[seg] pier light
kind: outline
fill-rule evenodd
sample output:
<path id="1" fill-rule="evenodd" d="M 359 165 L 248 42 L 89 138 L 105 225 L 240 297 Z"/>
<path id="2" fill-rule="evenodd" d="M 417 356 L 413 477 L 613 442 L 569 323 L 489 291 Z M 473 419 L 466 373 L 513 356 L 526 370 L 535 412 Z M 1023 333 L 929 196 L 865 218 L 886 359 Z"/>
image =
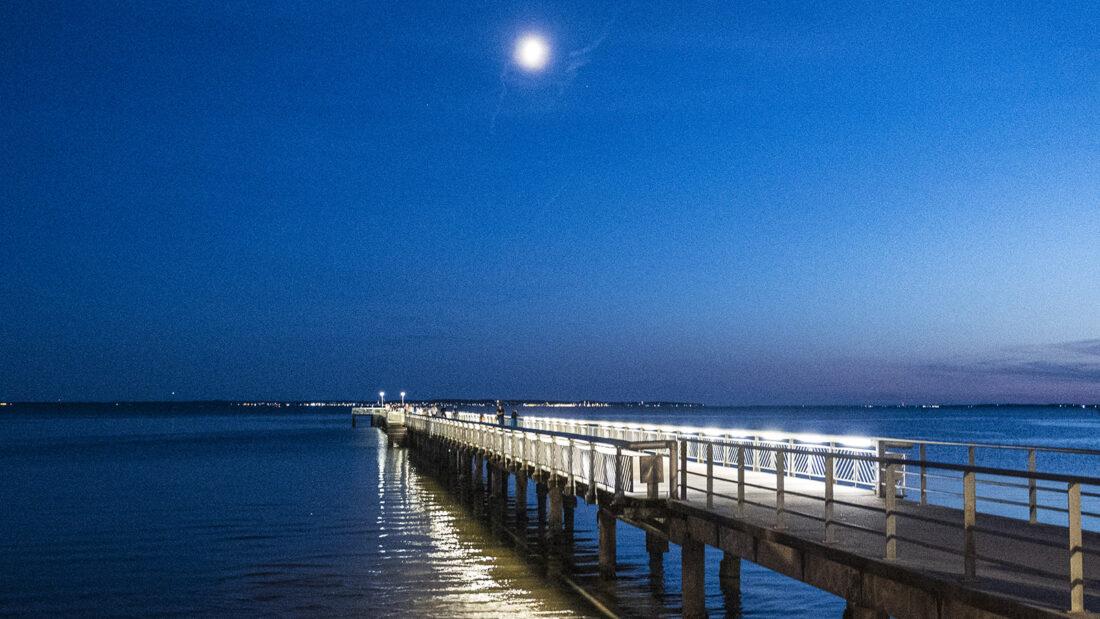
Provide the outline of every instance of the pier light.
<path id="1" fill-rule="evenodd" d="M 832 440 L 842 446 L 861 448 L 870 448 L 877 445 L 877 441 L 874 439 L 869 437 L 853 436 L 840 436 L 838 437 L 832 437 Z"/>
<path id="2" fill-rule="evenodd" d="M 380 403 L 383 407 L 384 405 L 384 400 L 385 392 L 380 390 L 379 395 L 380 399 Z"/>
<path id="3" fill-rule="evenodd" d="M 400 393 L 401 401 L 402 406 L 404 406 L 406 393 L 405 391 L 401 391 Z"/>

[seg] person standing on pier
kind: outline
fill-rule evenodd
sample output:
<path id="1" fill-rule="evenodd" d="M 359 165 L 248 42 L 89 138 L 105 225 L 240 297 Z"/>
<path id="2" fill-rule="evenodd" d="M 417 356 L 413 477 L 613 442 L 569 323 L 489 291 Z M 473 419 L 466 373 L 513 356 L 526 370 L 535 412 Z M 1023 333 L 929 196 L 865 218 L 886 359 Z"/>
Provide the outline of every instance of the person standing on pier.
<path id="1" fill-rule="evenodd" d="M 505 425 L 505 411 L 501 401 L 497 399 L 496 404 L 496 412 L 497 424 L 502 426 Z"/>
<path id="2" fill-rule="evenodd" d="M 514 406 L 511 413 L 511 427 L 516 428 L 518 427 L 518 411 Z"/>

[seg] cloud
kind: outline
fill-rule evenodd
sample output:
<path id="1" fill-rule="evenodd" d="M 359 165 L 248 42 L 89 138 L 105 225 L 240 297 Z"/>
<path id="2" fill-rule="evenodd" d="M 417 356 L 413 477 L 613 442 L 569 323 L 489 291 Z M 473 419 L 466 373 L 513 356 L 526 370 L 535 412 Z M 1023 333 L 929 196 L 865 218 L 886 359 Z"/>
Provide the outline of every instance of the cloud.
<path id="1" fill-rule="evenodd" d="M 1091 384 L 1100 385 L 1100 339 L 1089 339 L 1041 346 L 1020 347 L 1004 350 L 998 355 L 985 358 L 947 362 L 935 362 L 924 365 L 924 369 L 939 374 L 949 374 L 973 377 L 1007 377 L 1040 381 Z"/>
<path id="2" fill-rule="evenodd" d="M 1062 345 L 1066 350 L 1084 355 L 1100 357 L 1100 339 L 1092 339 L 1063 343 Z"/>

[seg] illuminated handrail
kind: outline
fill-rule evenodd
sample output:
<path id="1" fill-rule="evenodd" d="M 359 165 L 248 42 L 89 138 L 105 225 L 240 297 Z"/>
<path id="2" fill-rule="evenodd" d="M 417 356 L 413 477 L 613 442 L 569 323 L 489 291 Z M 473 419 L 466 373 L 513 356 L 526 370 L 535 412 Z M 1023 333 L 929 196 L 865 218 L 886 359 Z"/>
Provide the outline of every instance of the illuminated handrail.
<path id="1" fill-rule="evenodd" d="M 595 420 L 531 415 L 521 418 L 524 424 L 536 423 L 567 424 L 594 426 L 628 430 L 663 431 L 672 431 L 705 436 L 742 437 L 758 436 L 780 440 L 791 438 L 797 441 L 812 443 L 833 443 L 857 446 L 872 446 L 881 443 L 902 446 L 914 446 L 922 444 L 929 446 L 970 447 L 989 449 L 1026 451 L 1031 450 L 1042 452 L 1094 456 L 1100 457 L 1100 449 L 998 443 L 978 441 L 952 441 L 883 436 L 858 436 L 775 431 L 734 428 L 708 428 L 684 425 L 671 426 L 665 425 L 649 425 L 638 422 L 630 422 L 618 420 Z M 463 413 L 476 416 L 476 413 Z"/>
<path id="2" fill-rule="evenodd" d="M 902 479 L 901 468 L 907 465 L 960 473 L 963 500 L 961 521 L 936 516 L 934 512 L 909 510 L 899 513 L 898 492 L 886 492 L 881 505 L 842 501 L 835 498 L 834 466 L 838 453 L 825 452 L 824 494 L 794 491 L 785 488 L 785 463 L 792 456 L 817 456 L 819 451 L 798 447 L 755 445 L 751 448 L 771 451 L 774 459 L 774 486 L 746 480 L 746 444 L 738 447 L 736 480 L 715 474 L 713 455 L 714 440 L 706 439 L 682 439 L 678 499 L 692 503 L 691 490 L 703 494 L 707 509 L 714 509 L 716 497 L 735 501 L 736 517 L 744 517 L 746 504 L 774 509 L 773 529 L 786 530 L 788 517 L 792 515 L 820 522 L 824 525 L 823 542 L 835 543 L 836 529 L 841 527 L 881 536 L 883 540 L 882 558 L 888 560 L 899 559 L 898 542 L 902 541 L 959 556 L 963 559 L 961 573 L 966 580 L 976 578 L 979 560 L 1002 567 L 1008 567 L 1030 575 L 1058 580 L 1069 578 L 1070 612 L 1084 612 L 1084 554 L 1100 557 L 1096 549 L 1085 550 L 1083 543 L 1082 515 L 1093 515 L 1082 510 L 1082 486 L 1100 487 L 1100 477 L 1017 470 L 921 460 L 916 462 L 900 457 L 854 454 L 839 454 L 845 458 L 873 463 L 884 470 L 885 487 L 897 488 Z M 1064 484 L 1067 520 L 1062 544 L 1033 534 L 1016 533 L 978 526 L 977 478 L 979 474 L 1034 482 L 1041 481 Z M 976 533 L 1053 548 L 1069 548 L 1066 572 L 1052 572 L 1029 564 L 978 553 Z M 958 549 L 898 533 L 898 517 L 962 528 L 962 546 Z M 872 528 L 835 519 L 834 510 L 837 504 L 883 514 L 882 529 Z M 708 454 L 705 472 L 693 471 L 686 465 L 686 443 L 691 441 Z M 789 509 L 785 501 L 789 495 L 823 502 L 823 513 L 819 515 Z M 772 505 L 747 501 L 745 487 L 773 492 Z M 714 491 L 715 481 L 736 483 L 736 496 Z M 690 485 L 690 477 L 705 479 L 706 488 Z M 1043 534 L 1049 538 L 1058 532 L 1047 528 Z"/>

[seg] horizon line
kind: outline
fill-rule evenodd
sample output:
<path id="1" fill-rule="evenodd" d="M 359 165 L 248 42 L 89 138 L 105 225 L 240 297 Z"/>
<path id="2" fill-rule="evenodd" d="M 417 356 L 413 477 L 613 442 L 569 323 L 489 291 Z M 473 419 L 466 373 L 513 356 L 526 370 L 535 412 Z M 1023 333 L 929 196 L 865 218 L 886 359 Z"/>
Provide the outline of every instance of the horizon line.
<path id="1" fill-rule="evenodd" d="M 408 403 L 452 402 L 458 401 L 477 402 L 490 402 L 494 401 L 532 403 L 542 402 L 555 404 L 578 403 L 586 402 L 601 404 L 673 404 L 707 408 L 850 408 L 854 407 L 875 408 L 993 407 L 1070 407 L 1091 408 L 1100 407 L 1100 402 L 1047 402 L 1043 403 L 1011 402 L 939 402 L 904 403 L 836 403 L 832 404 L 792 403 L 715 404 L 683 400 L 667 400 L 663 399 L 645 400 L 570 399 L 469 397 L 464 398 L 443 397 L 433 398 L 405 399 Z M 337 398 L 303 399 L 250 399 L 201 398 L 197 399 L 74 400 L 0 400 L 0 406 L 58 404 L 66 405 L 89 404 L 195 404 L 238 403 L 265 404 L 301 404 L 316 403 L 336 405 L 373 402 L 377 399 Z"/>

